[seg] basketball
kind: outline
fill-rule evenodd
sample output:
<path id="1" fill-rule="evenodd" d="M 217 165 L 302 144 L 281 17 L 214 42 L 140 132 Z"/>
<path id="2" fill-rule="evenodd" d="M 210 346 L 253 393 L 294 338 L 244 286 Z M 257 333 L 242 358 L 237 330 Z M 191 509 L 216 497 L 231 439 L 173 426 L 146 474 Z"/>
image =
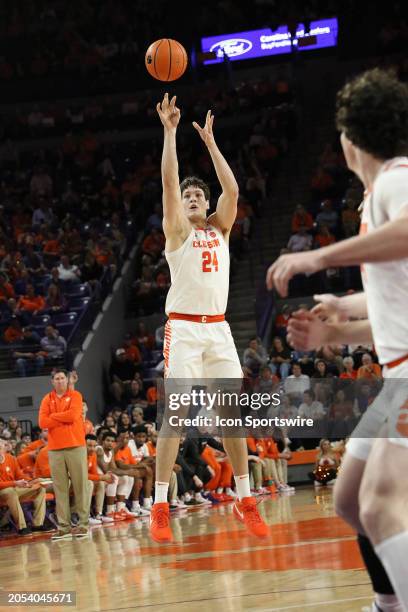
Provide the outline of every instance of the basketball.
<path id="1" fill-rule="evenodd" d="M 180 43 L 171 39 L 161 39 L 151 44 L 147 50 L 145 57 L 145 64 L 147 69 L 151 76 L 158 80 L 167 82 L 179 79 L 184 73 L 187 67 L 188 59 L 186 51 Z"/>

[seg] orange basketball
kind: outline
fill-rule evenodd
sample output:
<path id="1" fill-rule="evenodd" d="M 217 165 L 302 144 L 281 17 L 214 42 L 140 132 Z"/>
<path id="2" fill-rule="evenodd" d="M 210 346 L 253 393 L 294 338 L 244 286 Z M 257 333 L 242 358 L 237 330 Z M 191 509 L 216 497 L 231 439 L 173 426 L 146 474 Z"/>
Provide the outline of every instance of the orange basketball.
<path id="1" fill-rule="evenodd" d="M 151 76 L 161 81 L 173 81 L 181 77 L 187 68 L 188 58 L 186 51 L 180 43 L 171 39 L 160 39 L 150 45 L 146 52 L 145 63 L 147 69 Z"/>

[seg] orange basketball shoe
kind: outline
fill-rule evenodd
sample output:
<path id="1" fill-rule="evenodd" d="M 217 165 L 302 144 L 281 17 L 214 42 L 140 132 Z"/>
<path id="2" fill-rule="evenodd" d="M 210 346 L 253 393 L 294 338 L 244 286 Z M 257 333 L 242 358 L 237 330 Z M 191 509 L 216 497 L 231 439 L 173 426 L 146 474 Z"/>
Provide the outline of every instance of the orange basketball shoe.
<path id="1" fill-rule="evenodd" d="M 159 543 L 170 542 L 174 541 L 170 525 L 170 513 L 169 504 L 165 502 L 161 503 L 155 503 L 152 507 L 150 517 L 150 534 L 153 540 Z"/>
<path id="2" fill-rule="evenodd" d="M 266 537 L 271 534 L 269 528 L 265 523 L 258 511 L 255 498 L 251 497 L 245 497 L 240 501 L 236 500 L 233 508 L 233 512 L 238 519 L 239 520 L 244 523 L 249 533 L 258 537 Z"/>

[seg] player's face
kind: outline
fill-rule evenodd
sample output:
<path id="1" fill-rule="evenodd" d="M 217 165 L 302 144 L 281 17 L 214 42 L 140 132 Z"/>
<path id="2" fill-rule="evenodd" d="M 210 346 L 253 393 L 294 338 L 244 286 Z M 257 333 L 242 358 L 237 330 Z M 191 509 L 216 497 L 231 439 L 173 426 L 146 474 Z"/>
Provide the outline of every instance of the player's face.
<path id="1" fill-rule="evenodd" d="M 88 454 L 92 454 L 95 452 L 97 443 L 95 440 L 88 439 L 86 442 L 87 450 Z"/>
<path id="2" fill-rule="evenodd" d="M 206 217 L 206 213 L 209 207 L 209 202 L 205 198 L 204 191 L 198 187 L 191 186 L 185 189 L 182 194 L 182 201 L 185 213 L 187 217 L 190 221 L 198 220 Z"/>

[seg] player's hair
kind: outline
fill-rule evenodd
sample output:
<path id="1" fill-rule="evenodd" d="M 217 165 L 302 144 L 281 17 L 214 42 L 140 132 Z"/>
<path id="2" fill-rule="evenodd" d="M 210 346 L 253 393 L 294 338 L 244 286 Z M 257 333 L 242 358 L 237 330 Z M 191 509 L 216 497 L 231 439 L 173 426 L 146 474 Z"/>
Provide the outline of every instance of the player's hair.
<path id="1" fill-rule="evenodd" d="M 147 436 L 147 429 L 144 425 L 140 425 L 132 428 L 132 432 L 134 436 L 135 435 L 138 433 L 145 433 Z"/>
<path id="2" fill-rule="evenodd" d="M 85 440 L 90 440 L 97 441 L 97 436 L 93 434 L 88 434 L 85 436 Z"/>
<path id="3" fill-rule="evenodd" d="M 210 199 L 210 190 L 208 186 L 204 181 L 197 177 L 193 176 L 188 176 L 181 182 L 180 186 L 181 196 L 185 190 L 190 187 L 197 187 L 203 190 L 205 198 L 208 202 Z"/>
<path id="4" fill-rule="evenodd" d="M 390 72 L 376 68 L 359 75 L 348 82 L 337 94 L 336 109 L 336 121 L 337 129 L 344 132 L 346 136 L 354 145 L 378 159 L 383 160 L 406 154 L 408 150 L 408 86 L 401 82 Z"/>
<path id="5" fill-rule="evenodd" d="M 51 375 L 52 380 L 57 374 L 62 373 L 67 377 L 68 377 L 68 370 L 67 370 L 63 368 L 56 368 L 52 370 Z"/>
<path id="6" fill-rule="evenodd" d="M 117 436 L 115 432 L 111 431 L 107 431 L 103 434 L 102 439 L 102 441 L 106 441 L 104 440 L 109 437 L 114 439 L 115 441 L 117 438 Z"/>

